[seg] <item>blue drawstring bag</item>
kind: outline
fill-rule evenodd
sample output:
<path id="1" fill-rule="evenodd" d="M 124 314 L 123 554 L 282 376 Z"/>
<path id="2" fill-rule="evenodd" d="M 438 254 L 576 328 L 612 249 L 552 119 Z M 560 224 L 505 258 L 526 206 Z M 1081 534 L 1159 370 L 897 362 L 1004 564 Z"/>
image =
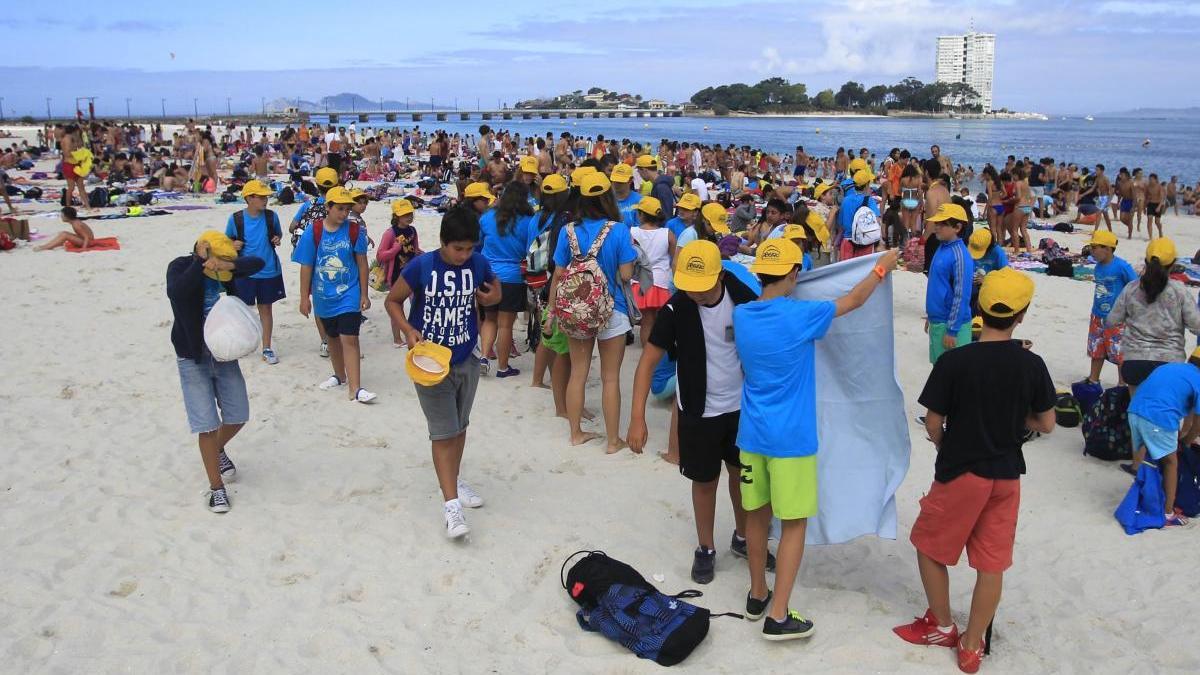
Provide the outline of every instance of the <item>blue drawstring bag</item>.
<path id="1" fill-rule="evenodd" d="M 1159 470 L 1147 463 L 1142 463 L 1131 487 L 1113 515 L 1129 535 L 1136 534 L 1148 529 L 1157 529 L 1165 526 L 1165 495 Z"/>
<path id="2" fill-rule="evenodd" d="M 1104 387 L 1099 383 L 1094 383 L 1086 381 L 1082 381 L 1071 384 L 1071 391 L 1078 403 L 1081 411 L 1086 412 L 1090 410 L 1094 404 L 1101 396 L 1104 392 Z"/>
<path id="3" fill-rule="evenodd" d="M 1200 516 L 1200 450 L 1195 446 L 1181 447 L 1177 453 L 1178 459 L 1178 487 L 1175 500 L 1175 506 L 1183 512 L 1185 516 L 1192 517 Z"/>

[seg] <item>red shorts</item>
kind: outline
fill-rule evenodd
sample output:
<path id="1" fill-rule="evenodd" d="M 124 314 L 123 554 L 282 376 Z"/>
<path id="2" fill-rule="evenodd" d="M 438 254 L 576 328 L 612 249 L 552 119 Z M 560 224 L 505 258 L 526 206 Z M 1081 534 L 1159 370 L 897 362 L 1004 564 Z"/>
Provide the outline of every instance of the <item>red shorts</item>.
<path id="1" fill-rule="evenodd" d="M 917 550 L 941 564 L 952 566 L 957 564 L 965 546 L 971 567 L 981 572 L 1000 573 L 1011 567 L 1020 498 L 1020 480 L 989 480 L 968 472 L 946 483 L 934 481 L 928 493 L 920 501 L 920 513 L 912 528 L 910 539 Z"/>
<path id="2" fill-rule="evenodd" d="M 632 282 L 631 285 L 636 305 L 641 310 L 657 310 L 663 307 L 670 298 L 671 294 L 667 289 L 656 286 L 651 286 L 649 290 L 642 296 L 639 282 Z"/>
<path id="3" fill-rule="evenodd" d="M 849 239 L 843 239 L 839 247 L 839 261 L 870 255 L 875 253 L 875 245 L 857 246 Z"/>
<path id="4" fill-rule="evenodd" d="M 64 162 L 62 164 L 62 170 L 63 176 L 65 180 L 70 180 L 76 176 L 75 169 L 75 165 Z"/>
<path id="5" fill-rule="evenodd" d="M 1123 361 L 1121 349 L 1121 338 L 1123 325 L 1105 327 L 1104 320 L 1092 314 L 1089 324 L 1087 347 L 1088 356 L 1093 359 L 1104 359 L 1119 366 Z"/>

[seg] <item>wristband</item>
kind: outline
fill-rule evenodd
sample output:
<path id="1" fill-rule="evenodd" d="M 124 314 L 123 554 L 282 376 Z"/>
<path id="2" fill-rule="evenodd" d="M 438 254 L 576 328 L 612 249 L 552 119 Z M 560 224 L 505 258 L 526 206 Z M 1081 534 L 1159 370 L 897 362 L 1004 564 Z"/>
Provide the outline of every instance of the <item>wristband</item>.
<path id="1" fill-rule="evenodd" d="M 872 271 L 877 275 L 880 280 L 885 279 L 887 272 L 884 267 L 880 265 L 876 265 Z"/>

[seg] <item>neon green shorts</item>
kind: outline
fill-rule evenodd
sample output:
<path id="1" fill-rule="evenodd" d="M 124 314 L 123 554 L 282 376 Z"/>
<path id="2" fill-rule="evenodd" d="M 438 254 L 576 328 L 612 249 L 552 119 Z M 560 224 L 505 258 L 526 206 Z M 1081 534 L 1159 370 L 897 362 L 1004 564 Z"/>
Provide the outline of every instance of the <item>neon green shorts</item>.
<path id="1" fill-rule="evenodd" d="M 775 516 L 783 520 L 803 519 L 816 515 L 818 507 L 817 455 L 780 458 L 740 451 L 740 461 L 742 465 L 741 480 L 741 492 L 743 507 L 748 511 L 756 510 L 769 504 Z"/>
<path id="2" fill-rule="evenodd" d="M 554 333 L 548 338 L 543 335 L 543 343 L 551 350 L 560 355 L 564 355 L 569 353 L 569 345 L 567 336 L 558 327 L 557 323 L 554 323 Z M 544 308 L 542 315 L 542 320 L 543 326 L 549 315 L 549 308 Z"/>
<path id="3" fill-rule="evenodd" d="M 929 328 L 929 361 L 933 365 L 946 350 L 943 345 L 943 339 L 948 331 L 948 325 L 944 323 L 930 323 Z M 962 346 L 972 343 L 972 325 L 968 322 L 963 325 L 955 336 L 957 346 Z"/>

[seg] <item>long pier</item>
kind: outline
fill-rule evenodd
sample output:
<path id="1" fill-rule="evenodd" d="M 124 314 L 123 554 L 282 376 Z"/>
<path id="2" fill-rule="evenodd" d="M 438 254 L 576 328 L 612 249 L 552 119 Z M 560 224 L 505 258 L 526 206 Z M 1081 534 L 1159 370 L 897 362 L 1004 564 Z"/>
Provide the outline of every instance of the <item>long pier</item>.
<path id="1" fill-rule="evenodd" d="M 329 124 L 338 124 L 343 118 L 367 124 L 373 118 L 382 118 L 387 122 L 395 122 L 399 119 L 410 119 L 416 123 L 427 118 L 438 121 L 457 120 L 466 121 L 476 118 L 487 120 L 537 119 L 638 118 L 683 117 L 683 111 L 676 109 L 512 109 L 490 110 L 405 110 L 309 112 L 300 114 L 303 119 L 327 118 Z"/>

